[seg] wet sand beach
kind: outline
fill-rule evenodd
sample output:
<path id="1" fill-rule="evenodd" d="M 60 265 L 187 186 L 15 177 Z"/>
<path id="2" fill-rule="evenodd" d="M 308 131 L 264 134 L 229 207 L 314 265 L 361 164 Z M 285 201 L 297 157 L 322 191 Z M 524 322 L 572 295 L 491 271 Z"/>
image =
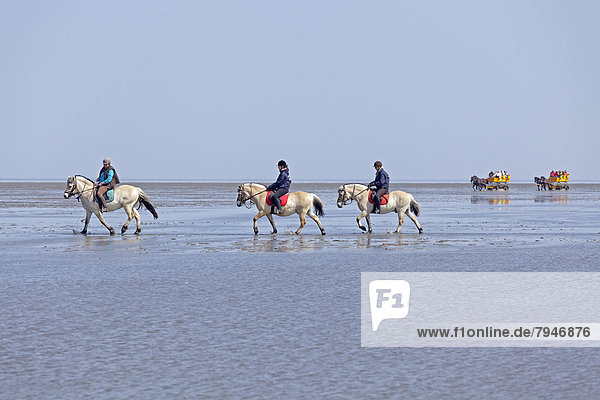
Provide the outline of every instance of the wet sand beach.
<path id="1" fill-rule="evenodd" d="M 72 233 L 82 229 L 85 212 L 76 199 L 63 200 L 64 183 L 0 182 L 0 302 L 2 306 L 0 340 L 0 398 L 354 398 L 376 396 L 387 398 L 441 397 L 518 398 L 530 397 L 595 398 L 600 357 L 595 349 L 501 348 L 429 349 L 360 349 L 360 271 L 599 271 L 600 184 L 572 184 L 569 192 L 538 192 L 533 183 L 512 184 L 509 192 L 473 192 L 469 183 L 397 183 L 391 188 L 411 192 L 421 207 L 422 236 L 407 217 L 400 235 L 388 233 L 396 228 L 397 214 L 372 215 L 373 234 L 362 233 L 354 221 L 359 212 L 355 202 L 339 210 L 336 205 L 338 183 L 294 183 L 292 189 L 317 193 L 326 207 L 321 220 L 328 234 L 322 237 L 311 219 L 299 236 L 289 234 L 300 225 L 297 216 L 274 218 L 280 233 L 273 236 L 267 218 L 259 220 L 259 236 L 252 233 L 252 219 L 257 209 L 235 206 L 237 183 L 138 182 L 158 209 L 158 220 L 142 209 L 142 235 L 133 235 L 133 225 L 125 235 L 110 236 L 93 215 L 87 236 Z M 107 221 L 118 231 L 126 218 L 123 210 L 106 214 Z"/>

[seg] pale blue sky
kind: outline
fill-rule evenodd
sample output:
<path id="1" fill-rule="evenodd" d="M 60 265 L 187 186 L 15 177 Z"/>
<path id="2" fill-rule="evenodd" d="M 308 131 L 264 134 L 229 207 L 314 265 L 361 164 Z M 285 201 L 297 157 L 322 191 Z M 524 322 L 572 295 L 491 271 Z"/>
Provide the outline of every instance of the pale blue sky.
<path id="1" fill-rule="evenodd" d="M 374 176 L 373 161 L 382 160 L 393 181 L 428 179 L 468 180 L 472 174 L 484 175 L 491 169 L 507 169 L 520 181 L 557 169 L 569 169 L 574 180 L 600 180 L 598 157 L 600 117 L 600 1 L 296 1 L 0 1 L 0 132 L 3 143 L 0 149 L 0 178 L 63 179 L 72 174 L 96 175 L 104 157 L 111 156 L 122 180 L 157 179 L 267 180 L 276 178 L 276 162 L 283 157 L 290 163 L 292 180 L 328 179 L 366 181 Z"/>

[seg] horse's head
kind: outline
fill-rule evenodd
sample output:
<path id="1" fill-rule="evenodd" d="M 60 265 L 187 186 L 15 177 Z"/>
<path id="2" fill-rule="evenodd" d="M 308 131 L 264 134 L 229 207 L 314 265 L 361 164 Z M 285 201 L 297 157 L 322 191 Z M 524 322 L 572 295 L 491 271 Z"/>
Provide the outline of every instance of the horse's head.
<path id="1" fill-rule="evenodd" d="M 238 186 L 236 204 L 240 208 L 245 202 L 251 198 L 253 193 L 252 194 L 253 190 L 252 184 L 248 184 L 246 183 Z M 256 191 L 254 190 L 254 194 L 256 194 Z"/>
<path id="2" fill-rule="evenodd" d="M 351 202 L 351 197 L 346 188 L 346 185 L 343 185 L 339 187 L 338 192 L 337 207 L 342 209 L 343 205 L 347 205 L 350 200 Z"/>
<path id="3" fill-rule="evenodd" d="M 236 205 L 239 207 L 241 207 L 247 197 L 245 194 L 244 186 L 243 184 L 238 186 L 237 193 Z"/>
<path id="4" fill-rule="evenodd" d="M 475 175 L 471 177 L 471 183 L 473 183 L 477 182 L 479 178 Z"/>
<path id="5" fill-rule="evenodd" d="M 67 199 L 74 195 L 78 193 L 77 185 L 76 182 L 75 177 L 71 176 L 67 178 L 67 186 L 64 193 L 64 198 Z"/>

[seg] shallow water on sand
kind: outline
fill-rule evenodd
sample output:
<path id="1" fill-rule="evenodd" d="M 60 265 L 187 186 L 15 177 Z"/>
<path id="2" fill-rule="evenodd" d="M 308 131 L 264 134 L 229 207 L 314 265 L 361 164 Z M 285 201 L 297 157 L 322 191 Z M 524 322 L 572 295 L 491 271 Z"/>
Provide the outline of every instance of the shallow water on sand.
<path id="1" fill-rule="evenodd" d="M 472 192 L 470 184 L 406 183 L 392 187 L 412 193 L 421 206 L 422 236 L 407 217 L 401 235 L 390 234 L 397 226 L 397 214 L 372 216 L 374 234 L 362 234 L 354 221 L 359 212 L 354 203 L 339 210 L 335 205 L 339 183 L 294 183 L 293 189 L 317 193 L 325 205 L 325 216 L 320 218 L 328 234 L 323 237 L 310 219 L 300 236 L 285 234 L 297 230 L 298 217 L 275 218 L 280 234 L 271 236 L 268 220 L 259 219 L 259 236 L 252 234 L 252 218 L 257 211 L 235 206 L 237 183 L 150 183 L 134 184 L 143 188 L 159 211 L 158 220 L 142 209 L 142 235 L 133 235 L 133 224 L 125 235 L 110 236 L 93 216 L 87 236 L 72 233 L 81 229 L 84 211 L 75 199 L 63 200 L 64 183 L 0 183 L 0 302 L 4 311 L 0 314 L 0 398 L 88 398 L 235 398 L 405 397 L 534 397 L 595 398 L 600 357 L 595 349 L 360 349 L 360 271 L 599 271 L 598 244 L 600 237 L 600 184 L 573 184 L 568 192 L 538 192 L 533 184 L 512 184 L 510 192 Z M 106 214 L 107 221 L 117 230 L 126 219 L 123 210 Z"/>

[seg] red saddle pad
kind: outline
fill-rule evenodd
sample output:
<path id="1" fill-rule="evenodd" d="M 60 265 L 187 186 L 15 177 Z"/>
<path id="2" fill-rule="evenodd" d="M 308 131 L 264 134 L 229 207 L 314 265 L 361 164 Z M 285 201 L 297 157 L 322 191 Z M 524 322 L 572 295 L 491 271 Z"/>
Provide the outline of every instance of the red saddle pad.
<path id="1" fill-rule="evenodd" d="M 280 198 L 280 202 L 282 207 L 286 205 L 287 203 L 288 198 L 288 194 L 286 194 L 281 197 Z M 271 206 L 272 204 L 271 200 L 270 199 L 272 191 L 268 191 L 266 201 L 267 205 Z"/>
<path id="2" fill-rule="evenodd" d="M 388 203 L 389 197 L 389 192 L 388 194 L 384 194 L 381 199 L 381 205 L 385 205 Z M 369 192 L 368 199 L 371 204 L 374 204 L 372 197 L 372 190 L 369 190 Z"/>

